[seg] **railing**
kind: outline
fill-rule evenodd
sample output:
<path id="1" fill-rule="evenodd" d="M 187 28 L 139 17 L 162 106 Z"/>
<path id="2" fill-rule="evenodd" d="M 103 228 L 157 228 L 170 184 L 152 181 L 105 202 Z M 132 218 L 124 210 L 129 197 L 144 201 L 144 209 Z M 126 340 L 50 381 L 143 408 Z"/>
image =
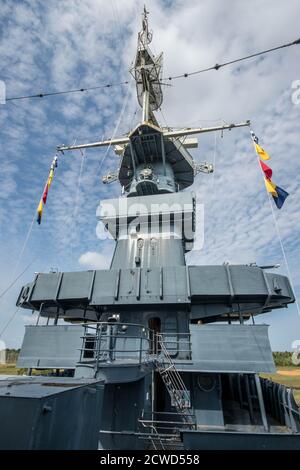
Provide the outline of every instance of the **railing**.
<path id="1" fill-rule="evenodd" d="M 191 357 L 190 333 L 165 332 L 159 334 L 141 324 L 114 322 L 99 322 L 97 323 L 83 323 L 84 332 L 82 336 L 83 343 L 80 349 L 80 355 L 79 364 L 89 365 L 98 369 L 99 364 L 104 363 L 111 363 L 115 361 L 122 361 L 126 360 L 140 364 L 149 361 L 154 358 L 159 357 L 162 352 L 162 343 L 169 354 L 175 356 L 180 352 L 184 355 L 186 359 Z"/>
<path id="2" fill-rule="evenodd" d="M 183 418 L 181 413 L 177 412 L 162 412 L 150 411 L 148 412 L 143 412 L 142 417 L 138 419 L 138 422 L 147 427 L 155 426 L 156 430 L 160 433 L 164 433 L 168 431 L 176 434 L 178 431 L 184 427 L 190 428 L 190 423 L 186 422 Z"/>
<path id="3" fill-rule="evenodd" d="M 266 410 L 268 414 L 277 420 L 281 424 L 288 427 L 293 432 L 300 432 L 300 408 L 297 404 L 294 398 L 292 389 L 268 379 L 261 379 L 262 391 Z"/>
<path id="4" fill-rule="evenodd" d="M 150 441 L 154 449 L 165 449 L 166 445 L 173 449 L 177 448 L 181 442 L 179 429 L 186 426 L 190 429 L 196 429 L 196 419 L 194 414 L 191 409 L 191 404 L 190 395 L 180 374 L 177 370 L 164 341 L 162 334 L 157 334 L 155 339 L 157 342 L 156 347 L 159 352 L 156 357 L 155 364 L 161 378 L 165 385 L 171 399 L 171 405 L 175 407 L 176 412 L 156 412 L 152 411 L 148 419 L 144 412 L 139 422 L 147 432 L 145 438 Z"/>
<path id="5" fill-rule="evenodd" d="M 184 382 L 173 361 L 166 347 L 161 334 L 158 334 L 158 339 L 161 349 L 162 354 L 158 356 L 156 363 L 157 368 L 164 383 L 169 393 L 173 405 L 186 423 L 188 423 L 191 428 L 194 428 L 195 424 L 195 417 L 193 413 L 189 408 L 191 407 L 191 401 L 190 394 L 186 387 Z"/>
<path id="6" fill-rule="evenodd" d="M 158 412 L 152 411 L 146 412 L 143 410 L 142 416 L 137 420 L 141 426 L 142 435 L 138 438 L 151 442 L 153 449 L 179 449 L 183 446 L 180 437 L 180 430 L 186 427 L 190 428 L 190 425 L 182 419 L 182 415 L 177 412 Z"/>
<path id="7" fill-rule="evenodd" d="M 142 325 L 138 324 L 132 324 L 116 322 L 100 322 L 92 324 L 84 324 L 83 345 L 80 351 L 80 363 L 88 365 L 90 363 L 93 367 L 98 368 L 100 362 L 104 362 L 111 363 L 111 362 L 125 359 L 140 364 L 148 360 L 151 342 L 150 335 L 150 330 Z"/>
<path id="8" fill-rule="evenodd" d="M 154 349 L 159 353 L 161 349 L 160 342 L 161 340 L 167 350 L 169 355 L 173 356 L 180 352 L 180 353 L 184 355 L 186 359 L 190 359 L 192 354 L 191 343 L 191 334 L 187 332 L 183 333 L 173 332 L 169 332 L 165 333 L 161 333 L 155 334 L 155 340 L 156 344 Z"/>

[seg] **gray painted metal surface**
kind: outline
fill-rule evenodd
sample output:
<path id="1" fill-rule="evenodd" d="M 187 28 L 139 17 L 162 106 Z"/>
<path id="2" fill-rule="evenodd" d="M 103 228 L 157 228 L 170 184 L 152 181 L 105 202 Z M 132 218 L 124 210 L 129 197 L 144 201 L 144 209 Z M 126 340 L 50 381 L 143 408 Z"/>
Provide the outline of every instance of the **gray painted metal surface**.
<path id="1" fill-rule="evenodd" d="M 271 373 L 277 372 L 275 366 L 268 337 L 268 325 L 240 325 L 236 324 L 232 325 L 207 324 L 207 325 L 190 325 L 192 352 L 192 364 L 187 363 L 182 367 L 178 362 L 177 367 L 180 370 L 188 370 L 214 372 L 224 372 L 228 373 L 233 372 L 256 373 L 260 372 Z"/>
<path id="2" fill-rule="evenodd" d="M 176 360 L 178 370 L 217 372 L 273 373 L 276 371 L 268 337 L 268 325 L 238 325 L 208 324 L 206 325 L 190 325 L 191 343 L 190 347 L 192 355 L 191 359 Z M 74 369 L 79 362 L 81 373 L 91 360 L 80 360 L 80 350 L 83 344 L 84 327 L 75 325 L 59 326 L 27 326 L 17 366 L 29 368 L 47 368 Z M 133 332 L 129 330 L 129 336 L 120 330 L 115 332 L 113 348 L 111 353 L 114 361 L 114 367 L 130 366 L 134 368 L 134 363 L 148 362 L 147 353 L 150 348 L 149 341 L 136 333 L 136 337 L 132 337 Z M 165 343 L 171 354 L 176 352 L 184 340 L 183 348 L 185 351 L 190 343 L 186 339 L 168 334 L 164 338 Z M 99 364 L 103 367 L 112 366 L 106 337 L 103 337 L 101 343 L 101 353 L 103 357 Z M 108 377 L 120 377 L 120 381 L 124 380 L 128 374 L 124 368 L 124 377 L 114 371 L 101 371 Z M 132 380 L 128 375 L 127 380 Z"/>
<path id="3" fill-rule="evenodd" d="M 80 356 L 80 349 L 82 346 L 82 336 L 84 331 L 82 326 L 72 325 L 59 325 L 37 326 L 28 325 L 26 328 L 21 350 L 16 367 L 25 368 L 60 368 L 64 369 L 75 368 Z"/>
<path id="4" fill-rule="evenodd" d="M 42 313 L 55 315 L 70 310 L 77 310 L 75 315 L 83 317 L 85 309 L 92 309 L 97 306 L 105 307 L 128 305 L 151 306 L 155 304 L 184 304 L 192 306 L 191 319 L 224 315 L 229 311 L 237 311 L 239 303 L 242 312 L 248 309 L 257 313 L 284 306 L 294 301 L 294 296 L 288 279 L 284 276 L 271 273 L 266 273 L 260 268 L 252 266 L 237 265 L 227 266 L 172 266 L 105 270 L 81 272 L 39 274 L 34 282 L 23 287 L 17 303 L 25 308 L 42 309 Z"/>
<path id="5" fill-rule="evenodd" d="M 166 157 L 166 161 L 172 165 L 174 173 L 174 178 L 176 183 L 181 190 L 188 187 L 194 182 L 194 172 L 193 159 L 187 149 L 186 150 L 180 141 L 163 136 L 162 130 L 151 124 L 147 123 L 141 123 L 130 135 L 130 139 L 131 145 L 126 146 L 122 160 L 119 175 L 120 182 L 123 186 L 128 187 L 135 176 L 135 168 L 132 157 L 132 149 L 136 156 L 136 163 L 145 163 L 145 159 L 144 154 L 151 155 L 151 164 L 159 163 L 163 160 L 161 139 L 163 139 Z"/>
<path id="6" fill-rule="evenodd" d="M 17 449 L 22 450 L 47 449 L 64 449 L 68 450 L 83 449 L 97 449 L 99 426 L 101 417 L 104 388 L 102 382 L 49 377 L 44 379 L 38 378 L 32 378 L 14 381 L 10 380 L 0 382 L 0 404 L 1 430 L 0 449 L 5 450 Z"/>

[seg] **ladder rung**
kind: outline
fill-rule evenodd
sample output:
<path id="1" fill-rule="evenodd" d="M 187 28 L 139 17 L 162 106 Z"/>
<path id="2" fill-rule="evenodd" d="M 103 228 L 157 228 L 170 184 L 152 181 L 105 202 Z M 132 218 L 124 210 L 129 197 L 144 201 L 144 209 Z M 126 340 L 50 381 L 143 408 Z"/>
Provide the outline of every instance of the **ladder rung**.
<path id="1" fill-rule="evenodd" d="M 182 417 L 191 427 L 195 427 L 195 418 L 193 414 L 189 413 L 187 409 L 182 402 L 183 397 L 184 398 L 188 399 L 189 394 L 181 377 L 175 366 L 169 353 L 163 341 L 162 337 L 159 334 L 157 337 L 158 343 L 160 346 L 160 357 L 156 360 L 155 364 L 159 372 L 171 398 L 174 402 L 176 410 Z"/>
<path id="2" fill-rule="evenodd" d="M 165 369 L 164 369 L 162 373 L 167 373 L 170 369 L 174 368 L 172 369 L 176 370 L 174 365 L 172 363 L 170 366 Z"/>

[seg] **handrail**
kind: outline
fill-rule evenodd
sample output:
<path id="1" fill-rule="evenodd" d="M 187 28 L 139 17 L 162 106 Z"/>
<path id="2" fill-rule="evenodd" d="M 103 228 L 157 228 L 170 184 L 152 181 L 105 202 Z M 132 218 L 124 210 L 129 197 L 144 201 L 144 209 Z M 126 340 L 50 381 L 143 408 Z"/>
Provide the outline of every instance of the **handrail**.
<path id="1" fill-rule="evenodd" d="M 142 349 L 140 348 L 132 350 L 126 349 L 117 349 L 113 348 L 113 351 L 116 352 L 137 352 L 141 351 L 143 352 L 147 352 L 150 350 L 146 349 Z M 79 349 L 83 351 L 87 351 L 90 352 L 94 350 L 87 348 L 81 348 Z M 112 350 L 108 348 L 106 349 L 101 349 L 101 352 L 107 352 Z"/>
<path id="2" fill-rule="evenodd" d="M 162 354 L 156 362 L 157 367 L 169 393 L 172 400 L 174 400 L 175 407 L 185 421 L 193 428 L 195 425 L 195 417 L 193 412 L 189 411 L 185 403 L 190 403 L 190 396 L 188 391 L 183 381 L 181 376 L 177 370 L 173 361 L 166 347 L 162 337 L 159 333 L 156 338 L 161 349 Z"/>
<path id="3" fill-rule="evenodd" d="M 76 322 L 76 325 L 82 325 L 82 326 L 94 329 L 98 329 L 96 328 L 103 325 L 114 326 L 130 326 L 139 327 L 145 330 L 152 331 L 150 332 L 154 331 L 152 330 L 148 327 L 142 324 L 122 322 L 117 321 L 113 322 L 104 322 L 101 321 L 97 322 L 88 322 L 90 323 L 84 322 Z"/>
<path id="4" fill-rule="evenodd" d="M 97 372 L 100 362 L 106 361 L 110 362 L 119 359 L 135 359 L 139 365 L 146 358 L 150 351 L 151 339 L 150 329 L 141 324 L 117 322 L 94 322 L 90 323 L 83 323 L 84 331 L 81 337 L 83 343 L 80 349 L 80 363 L 85 364 L 93 362 Z M 120 354 L 119 358 L 115 356 Z"/>
<path id="5" fill-rule="evenodd" d="M 82 346 L 80 349 L 80 358 L 79 363 L 89 363 L 94 362 L 96 371 L 98 370 L 99 362 L 111 362 L 117 359 L 136 360 L 138 364 L 149 361 L 150 358 L 155 361 L 159 360 L 160 356 L 165 356 L 174 353 L 174 351 L 189 354 L 191 353 L 190 332 L 168 332 L 158 333 L 152 330 L 143 324 L 106 321 L 107 322 L 93 322 L 89 323 L 85 322 L 76 323 L 76 325 L 81 324 L 84 330 L 81 336 L 82 342 Z M 180 377 L 175 378 L 175 382 L 176 388 L 184 390 L 184 385 Z"/>
<path id="6" fill-rule="evenodd" d="M 260 378 L 262 385 L 262 390 L 267 411 L 283 425 L 287 426 L 293 432 L 300 432 L 300 408 L 295 401 L 292 393 L 292 389 L 266 378 Z M 276 393 L 276 397 L 274 397 L 274 392 Z"/>
<path id="7" fill-rule="evenodd" d="M 158 335 L 158 340 L 160 344 L 162 350 L 170 365 L 170 369 L 171 368 L 175 369 L 175 372 L 177 372 L 174 364 L 163 341 L 160 337 L 160 335 Z M 181 374 L 175 373 L 173 378 L 175 383 L 177 382 L 177 387 L 179 384 L 180 390 L 185 391 L 186 391 L 184 382 L 183 381 L 180 375 Z"/>

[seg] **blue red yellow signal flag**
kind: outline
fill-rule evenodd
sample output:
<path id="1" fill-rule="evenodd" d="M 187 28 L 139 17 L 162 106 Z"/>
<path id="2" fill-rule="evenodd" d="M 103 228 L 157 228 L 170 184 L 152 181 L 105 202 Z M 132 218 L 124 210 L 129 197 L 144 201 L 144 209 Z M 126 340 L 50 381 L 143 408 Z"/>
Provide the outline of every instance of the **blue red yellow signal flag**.
<path id="1" fill-rule="evenodd" d="M 261 160 L 269 160 L 270 158 L 269 154 L 259 145 L 259 139 L 252 130 L 251 135 L 253 141 L 254 147 L 258 156 L 261 169 L 264 175 L 264 179 L 267 192 L 270 193 L 278 209 L 281 209 L 286 199 L 290 194 L 284 190 L 274 183 L 271 178 L 272 178 L 273 172 L 271 168 Z"/>
<path id="2" fill-rule="evenodd" d="M 44 206 L 46 204 L 49 190 L 53 180 L 55 169 L 58 165 L 58 159 L 57 155 L 55 155 L 52 162 L 47 180 L 47 181 L 44 187 L 43 193 L 38 206 L 37 211 L 37 220 L 38 224 L 41 224 Z"/>

